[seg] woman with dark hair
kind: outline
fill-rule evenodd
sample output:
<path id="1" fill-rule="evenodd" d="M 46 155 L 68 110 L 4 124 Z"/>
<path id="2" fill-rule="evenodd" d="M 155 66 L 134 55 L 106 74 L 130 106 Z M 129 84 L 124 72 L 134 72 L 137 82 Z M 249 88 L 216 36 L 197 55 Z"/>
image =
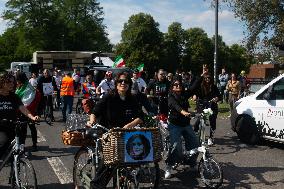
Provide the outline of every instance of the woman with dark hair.
<path id="1" fill-rule="evenodd" d="M 213 141 L 214 133 L 216 129 L 216 122 L 218 111 L 218 106 L 217 102 L 221 99 L 220 93 L 217 87 L 213 82 L 212 77 L 208 74 L 204 74 L 202 78 L 203 78 L 201 84 L 199 88 L 196 92 L 197 92 L 194 97 L 195 100 L 196 98 L 197 104 L 197 111 L 202 113 L 203 109 L 210 108 L 212 109 L 213 113 L 214 114 L 209 117 L 210 127 L 210 135 L 208 141 L 208 145 L 213 145 Z M 195 122 L 195 131 L 199 129 L 197 128 L 199 124 L 199 123 L 198 120 L 196 124 Z"/>
<path id="2" fill-rule="evenodd" d="M 40 95 L 38 91 L 30 84 L 28 78 L 27 78 L 25 73 L 21 72 L 16 74 L 16 85 L 17 83 L 15 94 L 19 97 L 26 108 L 34 115 L 36 114 L 36 110 L 40 101 Z M 37 151 L 37 130 L 34 122 L 32 122 L 28 124 L 31 131 L 33 146 L 33 151 Z M 23 131 L 21 139 L 21 143 L 25 144 L 25 140 L 27 135 L 27 125 L 23 125 Z M 20 115 L 21 119 L 26 120 L 26 116 Z"/>
<path id="3" fill-rule="evenodd" d="M 144 135 L 138 134 L 136 134 L 132 136 L 128 139 L 126 146 L 127 151 L 131 158 L 135 160 L 142 160 L 146 158 L 150 151 L 150 144 L 146 137 Z"/>
<path id="4" fill-rule="evenodd" d="M 132 81 L 128 74 L 124 73 L 121 73 L 117 75 L 115 82 L 115 88 L 113 93 L 105 95 L 98 103 L 95 107 L 92 114 L 91 113 L 89 124 L 95 123 L 97 118 L 99 118 L 99 123 L 108 127 L 108 128 L 117 127 L 130 128 L 142 123 L 143 115 L 142 109 L 135 97 L 131 95 L 131 91 Z"/>
<path id="5" fill-rule="evenodd" d="M 168 99 L 168 106 L 169 110 L 168 119 L 169 124 L 168 128 L 170 136 L 170 144 L 171 144 L 169 157 L 165 160 L 167 164 L 165 174 L 165 178 L 170 178 L 171 174 L 171 167 L 176 164 L 181 157 L 182 151 L 182 135 L 185 142 L 185 147 L 187 151 L 198 147 L 198 141 L 191 125 L 190 124 L 190 113 L 188 112 L 189 106 L 188 100 L 191 95 L 192 97 L 193 92 L 199 83 L 199 79 L 186 91 L 184 90 L 181 76 L 176 76 L 173 80 L 170 89 L 170 93 Z M 193 168 L 196 164 L 196 157 L 193 157 L 190 162 L 186 162 Z"/>
<path id="6" fill-rule="evenodd" d="M 5 73 L 0 75 L 0 155 L 1 157 L 6 150 L 9 144 L 15 137 L 15 129 L 13 124 L 7 123 L 2 123 L 3 119 L 12 120 L 16 120 L 17 118 L 17 112 L 19 111 L 25 115 L 27 117 L 33 120 L 39 120 L 38 116 L 33 116 L 26 108 L 23 104 L 20 98 L 14 94 L 15 83 L 15 79 L 12 74 L 7 73 Z"/>
<path id="7" fill-rule="evenodd" d="M 93 111 L 90 116 L 90 121 L 88 121 L 88 126 L 98 121 L 102 125 L 106 126 L 108 128 L 120 127 L 127 128 L 132 128 L 142 123 L 143 117 L 142 108 L 139 104 L 135 97 L 131 95 L 131 89 L 132 81 L 128 73 L 119 73 L 115 80 L 115 87 L 114 92 L 104 95 L 102 99 L 97 103 Z M 95 177 L 91 184 L 93 188 L 105 188 L 112 175 L 113 168 L 109 167 L 105 167 L 103 171 Z"/>

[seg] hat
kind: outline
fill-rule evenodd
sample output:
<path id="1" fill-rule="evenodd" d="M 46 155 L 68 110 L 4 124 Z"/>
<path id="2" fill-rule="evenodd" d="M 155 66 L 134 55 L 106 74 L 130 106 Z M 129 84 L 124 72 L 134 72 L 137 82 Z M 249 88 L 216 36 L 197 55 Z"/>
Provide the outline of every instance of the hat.
<path id="1" fill-rule="evenodd" d="M 245 75 L 245 73 L 246 73 L 243 69 L 240 74 L 241 75 Z"/>

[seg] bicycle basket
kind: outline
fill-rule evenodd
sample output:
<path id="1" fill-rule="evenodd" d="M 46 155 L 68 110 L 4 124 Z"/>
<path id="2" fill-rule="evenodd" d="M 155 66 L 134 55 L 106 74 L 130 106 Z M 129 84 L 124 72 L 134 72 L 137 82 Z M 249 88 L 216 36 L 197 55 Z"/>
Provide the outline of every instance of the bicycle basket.
<path id="1" fill-rule="evenodd" d="M 102 138 L 103 149 L 104 163 L 108 165 L 121 164 L 141 164 L 151 162 L 158 162 L 162 159 L 161 154 L 162 145 L 160 132 L 158 128 L 152 128 L 133 128 L 129 129 L 119 128 L 112 128 L 109 132 L 104 134 Z"/>
<path id="2" fill-rule="evenodd" d="M 67 131 L 63 130 L 61 134 L 62 140 L 65 145 L 78 146 L 90 146 L 95 144 L 93 140 L 85 135 L 85 129 L 77 129 L 79 130 L 75 130 Z"/>
<path id="3" fill-rule="evenodd" d="M 87 121 L 89 120 L 89 116 L 88 115 L 80 114 L 69 114 L 66 121 L 65 130 L 67 131 L 80 129 L 84 129 L 86 126 Z"/>

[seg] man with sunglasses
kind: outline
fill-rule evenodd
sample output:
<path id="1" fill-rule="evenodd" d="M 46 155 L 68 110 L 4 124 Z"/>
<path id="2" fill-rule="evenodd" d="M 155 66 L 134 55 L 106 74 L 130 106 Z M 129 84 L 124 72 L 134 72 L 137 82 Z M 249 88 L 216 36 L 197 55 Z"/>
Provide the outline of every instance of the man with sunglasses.
<path id="1" fill-rule="evenodd" d="M 166 71 L 162 69 L 160 69 L 157 74 L 157 79 L 150 82 L 147 87 L 145 92 L 148 96 L 149 97 L 153 98 L 153 102 L 156 106 L 158 109 L 158 113 L 166 115 L 168 115 L 168 99 L 167 101 L 168 94 L 170 87 L 170 83 L 166 78 Z"/>

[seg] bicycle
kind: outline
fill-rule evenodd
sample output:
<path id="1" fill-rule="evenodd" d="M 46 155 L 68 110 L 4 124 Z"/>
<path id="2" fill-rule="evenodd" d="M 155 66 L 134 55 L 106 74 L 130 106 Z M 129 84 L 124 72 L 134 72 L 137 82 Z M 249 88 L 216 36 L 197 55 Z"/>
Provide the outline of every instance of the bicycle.
<path id="1" fill-rule="evenodd" d="M 43 104 L 45 105 L 44 110 L 44 119 L 47 124 L 51 126 L 52 124 L 53 119 L 52 112 L 51 113 L 52 109 L 51 108 L 52 104 L 51 105 L 47 103 L 50 101 L 49 99 L 52 98 L 52 96 L 53 95 L 46 95 L 48 96 L 44 96 L 45 103 Z M 52 103 L 52 99 L 51 100 Z"/>
<path id="2" fill-rule="evenodd" d="M 180 165 L 186 165 L 190 160 L 193 156 L 201 154 L 202 156 L 198 164 L 198 171 L 202 181 L 207 187 L 212 188 L 218 188 L 222 185 L 223 181 L 223 172 L 221 167 L 219 164 L 212 156 L 209 152 L 209 147 L 207 144 L 205 131 L 206 127 L 209 117 L 213 113 L 211 109 L 204 109 L 202 113 L 191 113 L 191 117 L 195 118 L 200 119 L 198 136 L 200 143 L 198 147 L 187 152 L 183 146 L 183 157 L 181 161 L 176 164 L 173 168 L 177 168 Z M 164 150 L 163 157 L 165 160 L 172 149 L 171 148 L 169 137 L 169 132 L 166 126 L 162 124 L 158 124 L 162 134 L 162 138 L 164 146 L 163 149 Z"/>
<path id="3" fill-rule="evenodd" d="M 24 189 L 37 189 L 37 180 L 34 168 L 30 161 L 27 158 L 24 153 L 24 144 L 20 144 L 20 140 L 19 138 L 20 132 L 20 128 L 22 124 L 27 124 L 27 121 L 23 122 L 24 121 L 17 121 L 3 120 L 1 121 L 4 125 L 5 124 L 11 123 L 15 125 L 15 131 L 16 135 L 14 140 L 12 141 L 5 154 L 6 155 L 2 157 L 3 161 L 0 165 L 0 173 L 4 166 L 9 166 L 9 163 L 11 163 L 11 169 L 10 173 L 9 182 L 11 184 L 11 188 Z"/>
<path id="4" fill-rule="evenodd" d="M 77 101 L 75 111 L 76 109 L 76 114 L 82 114 L 84 113 L 84 109 L 83 107 L 82 100 L 85 98 L 83 97 L 77 99 L 79 100 Z M 91 99 L 94 103 L 95 105 L 99 100 L 101 98 L 97 97 L 97 96 L 95 92 L 95 91 L 90 89 L 89 91 L 90 95 L 89 99 Z"/>
<path id="5" fill-rule="evenodd" d="M 102 139 L 98 137 L 103 133 L 109 132 L 110 130 L 96 123 L 91 129 L 87 129 L 85 133 L 86 137 L 90 137 L 95 143 L 94 147 L 90 146 L 82 146 L 77 152 L 74 158 L 73 174 L 73 178 L 74 184 L 76 189 L 81 188 L 90 188 L 92 179 L 96 177 L 96 176 L 104 167 L 109 165 L 104 165 L 104 161 L 102 151 Z M 145 164 L 140 164 L 118 165 L 112 166 L 113 170 L 111 174 L 113 179 L 113 187 L 120 189 L 127 189 L 150 188 L 158 188 L 159 185 L 160 171 L 158 163 L 143 163 Z"/>

